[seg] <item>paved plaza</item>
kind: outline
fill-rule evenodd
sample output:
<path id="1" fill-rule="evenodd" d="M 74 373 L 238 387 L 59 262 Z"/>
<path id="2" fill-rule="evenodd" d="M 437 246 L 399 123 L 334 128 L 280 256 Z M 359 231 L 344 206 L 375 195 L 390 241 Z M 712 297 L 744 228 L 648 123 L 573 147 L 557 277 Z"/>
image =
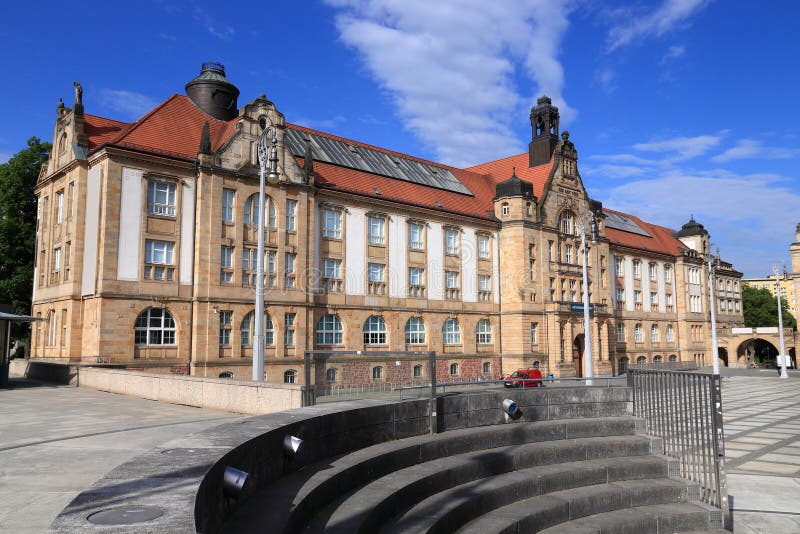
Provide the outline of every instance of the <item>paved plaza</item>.
<path id="1" fill-rule="evenodd" d="M 9 389 L 0 389 L 0 533 L 40 533 L 48 527 L 63 508 L 81 491 L 118 465 L 170 440 L 243 417 L 235 414 L 169 404 L 67 386 L 45 384 L 17 378 Z"/>
<path id="2" fill-rule="evenodd" d="M 116 466 L 150 449 L 186 435 L 220 424 L 241 419 L 238 415 L 162 403 L 72 387 L 44 384 L 15 378 L 12 388 L 0 390 L 0 532 L 41 533 L 76 495 Z M 752 371 L 734 376 L 726 376 L 723 381 L 726 441 L 726 465 L 736 533 L 800 534 L 800 398 L 797 394 L 800 378 L 795 373 L 789 380 L 780 380 L 775 372 Z"/>

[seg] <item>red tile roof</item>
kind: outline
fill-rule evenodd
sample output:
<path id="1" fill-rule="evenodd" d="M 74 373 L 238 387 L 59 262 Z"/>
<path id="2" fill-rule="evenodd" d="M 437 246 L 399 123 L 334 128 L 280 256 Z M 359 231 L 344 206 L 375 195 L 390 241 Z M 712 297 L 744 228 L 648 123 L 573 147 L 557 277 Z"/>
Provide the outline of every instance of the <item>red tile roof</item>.
<path id="1" fill-rule="evenodd" d="M 681 257 L 682 251 L 688 248 L 674 236 L 675 230 L 648 223 L 634 215 L 604 208 L 604 210 L 630 218 L 652 237 L 627 232 L 611 228 L 606 228 L 605 234 L 612 245 L 618 245 Z"/>
<path id="2" fill-rule="evenodd" d="M 449 166 L 292 124 L 287 124 L 288 128 L 324 136 L 336 140 L 447 169 L 472 192 L 473 196 L 457 193 L 318 161 L 314 163 L 316 185 L 322 188 L 350 193 L 489 220 L 493 220 L 493 202 L 496 184 L 505 181 L 515 173 L 521 179 L 532 183 L 535 196 L 540 199 L 546 183 L 552 173 L 553 161 L 532 168 L 528 167 L 528 154 L 524 153 L 462 169 Z M 126 123 L 92 115 L 85 115 L 85 128 L 91 153 L 106 144 L 158 153 L 169 156 L 194 159 L 197 155 L 203 125 L 207 120 L 210 125 L 212 150 L 217 151 L 235 133 L 238 118 L 222 121 L 212 118 L 195 106 L 187 96 L 175 94 L 134 123 Z M 608 228 L 605 233 L 611 243 L 624 246 L 677 256 L 686 247 L 673 236 L 673 230 L 644 222 L 634 215 L 615 212 L 631 218 L 653 237 L 649 237 Z M 302 165 L 302 157 L 296 159 Z"/>

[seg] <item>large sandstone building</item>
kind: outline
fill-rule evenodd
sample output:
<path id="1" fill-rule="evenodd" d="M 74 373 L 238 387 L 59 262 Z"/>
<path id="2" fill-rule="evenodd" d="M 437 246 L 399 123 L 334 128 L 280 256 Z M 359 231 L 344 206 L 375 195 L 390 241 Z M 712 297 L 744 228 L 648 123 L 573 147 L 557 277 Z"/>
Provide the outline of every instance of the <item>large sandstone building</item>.
<path id="1" fill-rule="evenodd" d="M 440 378 L 465 379 L 496 377 L 499 373 L 535 365 L 557 376 L 580 376 L 584 368 L 584 322 L 576 304 L 582 301 L 581 227 L 597 236 L 587 255 L 595 374 L 612 374 L 635 362 L 712 361 L 707 267 L 702 255 L 710 249 L 708 231 L 692 219 L 677 232 L 607 208 L 587 195 L 578 167 L 578 152 L 567 132 L 559 132 L 559 110 L 544 96 L 531 111 L 532 136 L 529 151 L 462 170 L 289 123 L 264 94 L 238 108 L 239 90 L 226 79 L 222 65 L 205 64 L 199 76 L 186 85 L 186 95 L 174 95 L 135 122 L 127 123 L 86 113 L 79 84 L 72 109 L 58 103 L 53 152 L 38 181 L 39 217 L 33 315 L 44 319 L 33 327 L 32 358 L 63 362 L 93 362 L 157 371 L 249 379 L 251 370 L 258 217 L 266 217 L 266 376 L 270 381 L 301 381 L 305 350 L 331 350 L 313 379 L 320 385 L 359 382 L 399 382 L 425 379 L 424 356 L 391 356 L 391 365 L 374 356 L 338 355 L 342 351 L 435 351 Z M 728 262 L 717 263 L 719 307 L 716 320 L 724 327 L 741 326 L 740 274 Z M 259 210 L 257 142 L 265 124 L 277 127 L 279 183 L 267 188 L 267 204 Z"/>

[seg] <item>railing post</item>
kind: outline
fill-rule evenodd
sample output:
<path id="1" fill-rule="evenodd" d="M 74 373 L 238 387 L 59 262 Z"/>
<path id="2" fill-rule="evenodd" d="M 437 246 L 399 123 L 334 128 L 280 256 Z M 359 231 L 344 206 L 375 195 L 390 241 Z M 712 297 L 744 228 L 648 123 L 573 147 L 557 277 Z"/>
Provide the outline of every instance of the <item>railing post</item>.
<path id="1" fill-rule="evenodd" d="M 716 457 L 714 462 L 718 505 L 722 513 L 721 523 L 723 528 L 730 526 L 730 509 L 728 500 L 726 475 L 724 469 L 724 458 L 725 454 L 724 441 L 723 416 L 722 411 L 721 376 L 715 373 L 711 380 L 711 402 L 713 433 L 714 451 Z"/>

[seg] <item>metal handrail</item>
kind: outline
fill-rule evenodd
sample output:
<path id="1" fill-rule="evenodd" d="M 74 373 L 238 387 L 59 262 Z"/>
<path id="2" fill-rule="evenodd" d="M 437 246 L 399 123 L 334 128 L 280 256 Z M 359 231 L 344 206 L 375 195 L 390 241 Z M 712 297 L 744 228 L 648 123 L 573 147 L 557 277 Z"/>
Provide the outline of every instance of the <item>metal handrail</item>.
<path id="1" fill-rule="evenodd" d="M 723 528 L 729 525 L 730 515 L 724 466 L 724 436 L 722 414 L 721 377 L 710 373 L 664 371 L 656 370 L 628 368 L 628 385 L 633 391 L 634 415 L 645 420 L 650 433 L 663 439 L 665 454 L 678 460 L 680 476 L 697 483 L 700 488 L 700 500 L 719 509 L 719 517 L 712 517 L 717 528 Z"/>

